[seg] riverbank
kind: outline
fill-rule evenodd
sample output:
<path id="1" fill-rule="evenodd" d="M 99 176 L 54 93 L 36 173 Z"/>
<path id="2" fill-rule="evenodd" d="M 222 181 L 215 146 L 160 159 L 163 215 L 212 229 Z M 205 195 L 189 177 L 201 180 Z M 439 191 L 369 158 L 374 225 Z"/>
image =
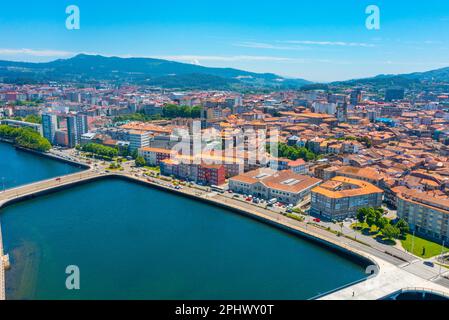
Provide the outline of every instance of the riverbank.
<path id="1" fill-rule="evenodd" d="M 63 158 L 57 155 L 50 152 L 42 152 L 22 147 L 15 145 L 15 148 L 22 151 L 26 152 L 31 153 L 40 157 L 50 158 L 51 159 L 64 163 L 79 167 L 83 169 L 90 169 L 91 167 L 89 164 L 73 160 Z"/>
<path id="2" fill-rule="evenodd" d="M 22 187 L 17 188 L 7 194 L 8 199 L 4 199 L 0 205 L 5 208 L 13 204 L 63 190 L 69 189 L 82 184 L 85 184 L 100 180 L 118 179 L 140 184 L 144 186 L 159 190 L 176 194 L 183 197 L 187 197 L 197 201 L 199 200 L 204 203 L 225 209 L 229 212 L 233 212 L 259 221 L 265 224 L 288 233 L 293 234 L 297 237 L 310 241 L 330 251 L 338 252 L 338 255 L 345 259 L 363 266 L 371 263 L 368 258 L 352 254 L 336 245 L 330 245 L 318 237 L 313 236 L 311 232 L 309 234 L 303 233 L 291 226 L 280 223 L 274 219 L 268 219 L 262 215 L 255 212 L 248 211 L 238 206 L 215 199 L 208 198 L 207 194 L 199 195 L 197 189 L 189 189 L 177 190 L 162 185 L 155 182 L 151 182 L 128 175 L 124 174 L 110 174 L 104 175 L 89 171 L 79 174 L 71 175 L 67 177 L 62 177 L 60 182 L 53 179 L 35 184 L 26 190 Z M 0 194 L 0 200 L 2 199 Z"/>
<path id="3" fill-rule="evenodd" d="M 2 211 L 7 247 L 12 257 L 14 273 L 8 273 L 7 278 L 9 299 L 133 299 L 305 299 L 364 277 L 364 269 L 341 256 L 281 230 L 276 230 L 264 223 L 257 223 L 239 214 L 186 197 L 178 196 L 151 186 L 145 187 L 131 181 L 113 178 L 86 184 L 11 206 Z M 37 269 L 38 277 L 35 295 L 27 293 L 17 296 L 20 280 L 28 278 L 16 270 L 27 270 L 19 260 L 26 251 L 25 243 L 32 244 L 38 248 L 42 258 Z M 68 264 L 78 264 L 82 271 L 83 291 L 78 293 L 68 292 L 61 286 L 64 268 Z M 116 257 L 118 251 L 121 258 L 112 269 L 106 266 Z M 85 199 L 73 205 L 65 206 L 73 199 Z M 65 210 L 59 211 L 51 209 L 64 206 Z M 275 277 L 267 276 L 273 272 L 277 273 Z"/>
<path id="4" fill-rule="evenodd" d="M 170 186 L 167 182 L 154 179 L 149 180 L 141 177 L 134 176 L 129 173 L 109 173 L 107 174 L 92 170 L 88 170 L 77 174 L 73 174 L 56 179 L 52 179 L 34 184 L 34 186 L 26 186 L 17 188 L 3 196 L 3 202 L 0 194 L 0 206 L 5 206 L 32 198 L 44 195 L 99 180 L 108 179 L 120 179 L 129 181 L 153 188 L 172 193 L 226 209 L 229 211 L 254 219 L 281 230 L 312 242 L 332 251 L 338 252 L 338 254 L 363 266 L 372 265 L 379 267 L 379 259 L 356 248 L 354 243 L 337 237 L 322 230 L 316 229 L 311 226 L 300 226 L 297 223 L 279 215 L 273 215 L 273 212 L 268 213 L 262 209 L 240 203 L 236 200 L 230 199 L 216 193 L 210 193 L 187 187 L 185 187 L 181 190 L 177 190 Z M 350 286 L 364 283 L 366 278 L 337 289 L 340 291 Z"/>
<path id="5" fill-rule="evenodd" d="M 23 201 L 69 189 L 78 186 L 102 180 L 119 179 L 125 180 L 145 186 L 154 188 L 205 203 L 216 206 L 266 224 L 312 242 L 332 251 L 337 252 L 356 263 L 364 267 L 375 264 L 376 263 L 362 253 L 356 252 L 351 248 L 324 237 L 320 234 L 314 233 L 312 230 L 298 227 L 262 214 L 255 211 L 242 208 L 238 204 L 234 204 L 202 195 L 197 194 L 199 190 L 185 188 L 178 190 L 156 182 L 137 178 L 131 175 L 118 173 L 112 173 L 104 175 L 91 173 L 81 176 L 75 173 L 75 179 L 66 183 L 62 181 L 55 184 L 54 179 L 48 180 L 54 184 L 42 189 L 35 188 L 32 192 L 17 196 L 6 201 L 0 201 L 0 209 Z"/>
<path id="6" fill-rule="evenodd" d="M 84 169 L 89 169 L 91 168 L 89 164 L 74 160 L 66 159 L 59 156 L 53 153 L 50 152 L 52 151 L 47 152 L 43 152 L 19 146 L 19 145 L 15 144 L 13 140 L 6 139 L 0 137 L 0 143 L 6 143 L 11 145 L 16 149 L 25 152 L 30 153 L 37 156 L 51 159 L 64 163 L 80 167 Z"/>

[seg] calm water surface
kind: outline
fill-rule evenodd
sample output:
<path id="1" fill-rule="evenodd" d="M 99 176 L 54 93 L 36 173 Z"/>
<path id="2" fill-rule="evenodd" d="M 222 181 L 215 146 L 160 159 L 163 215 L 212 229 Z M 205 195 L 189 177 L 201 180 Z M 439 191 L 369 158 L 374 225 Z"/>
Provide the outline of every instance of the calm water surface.
<path id="1" fill-rule="evenodd" d="M 7 189 L 34 182 L 47 179 L 58 176 L 74 173 L 80 171 L 81 169 L 71 165 L 48 158 L 39 156 L 35 154 L 15 149 L 12 145 L 0 142 L 0 191 L 3 191 L 3 187 Z"/>
<path id="2" fill-rule="evenodd" d="M 11 256 L 12 270 L 7 273 L 7 295 L 9 299 L 305 299 L 365 277 L 362 267 L 330 251 L 294 236 L 231 212 L 189 199 L 121 180 L 103 180 L 10 206 L 0 210 L 5 250 Z M 68 291 L 65 287 L 66 275 L 65 270 L 68 265 L 78 265 L 81 273 L 81 291 Z M 12 160 L 18 154 L 14 150 Z M 30 157 L 31 163 L 37 159 Z M 45 162 L 44 168 L 51 165 Z"/>

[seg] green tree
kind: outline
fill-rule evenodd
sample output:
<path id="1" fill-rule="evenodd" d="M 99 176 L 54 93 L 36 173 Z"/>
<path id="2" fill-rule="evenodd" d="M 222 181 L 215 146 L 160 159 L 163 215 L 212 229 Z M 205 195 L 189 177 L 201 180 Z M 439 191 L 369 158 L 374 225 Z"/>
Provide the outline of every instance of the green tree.
<path id="1" fill-rule="evenodd" d="M 284 143 L 279 143 L 278 146 L 278 156 L 282 158 L 286 158 L 292 160 L 302 159 L 306 161 L 309 161 L 314 160 L 318 158 L 318 155 L 313 152 L 306 147 L 290 146 Z"/>
<path id="2" fill-rule="evenodd" d="M 13 141 L 17 145 L 26 148 L 42 152 L 46 152 L 51 149 L 51 145 L 49 141 L 41 136 L 39 133 L 29 128 L 14 128 L 7 125 L 0 125 L 0 137 Z"/>
<path id="3" fill-rule="evenodd" d="M 27 122 L 31 123 L 40 124 L 42 123 L 42 118 L 37 115 L 32 114 L 34 115 L 29 115 L 24 118 L 24 121 Z"/>
<path id="4" fill-rule="evenodd" d="M 378 218 L 374 210 L 375 209 L 369 208 L 369 211 L 366 217 L 366 223 L 371 227 L 377 223 L 378 219 Z"/>
<path id="5" fill-rule="evenodd" d="M 382 233 L 384 236 L 385 237 L 390 240 L 399 238 L 400 234 L 400 230 L 394 226 L 390 224 L 388 224 L 382 229 Z"/>
<path id="6" fill-rule="evenodd" d="M 406 236 L 407 232 L 408 234 L 410 230 L 409 224 L 403 219 L 401 219 L 396 223 L 395 227 L 399 229 L 402 236 Z"/>
<path id="7" fill-rule="evenodd" d="M 383 217 L 382 217 L 377 220 L 375 225 L 381 230 L 385 228 L 389 223 L 390 225 L 390 221 L 387 218 Z"/>
<path id="8" fill-rule="evenodd" d="M 193 108 L 192 106 L 191 113 L 191 118 L 199 118 L 201 117 L 201 113 L 202 107 L 200 106 L 194 106 Z"/>
<path id="9" fill-rule="evenodd" d="M 366 221 L 366 217 L 368 214 L 369 213 L 368 208 L 361 208 L 357 210 L 357 219 L 361 224 L 365 222 Z"/>
<path id="10" fill-rule="evenodd" d="M 136 149 L 131 152 L 131 156 L 133 159 L 137 159 L 138 155 L 138 150 Z"/>
<path id="11" fill-rule="evenodd" d="M 117 157 L 119 153 L 117 148 L 110 147 L 99 144 L 94 143 L 90 143 L 85 145 L 80 148 L 82 151 L 87 152 L 98 155 L 104 157 L 111 158 Z"/>
<path id="12" fill-rule="evenodd" d="M 142 167 L 146 165 L 146 162 L 144 157 L 140 156 L 138 156 L 135 161 L 136 166 L 138 167 Z"/>

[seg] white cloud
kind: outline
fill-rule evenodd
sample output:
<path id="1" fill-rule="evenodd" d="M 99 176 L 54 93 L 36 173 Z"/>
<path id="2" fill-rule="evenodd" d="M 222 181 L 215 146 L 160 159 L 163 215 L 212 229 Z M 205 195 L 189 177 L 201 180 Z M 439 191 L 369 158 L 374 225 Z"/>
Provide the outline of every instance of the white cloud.
<path id="1" fill-rule="evenodd" d="M 25 55 L 39 57 L 62 57 L 71 56 L 75 53 L 71 52 L 54 50 L 38 50 L 22 48 L 23 49 L 16 49 L 0 48 L 0 55 Z"/>
<path id="2" fill-rule="evenodd" d="M 296 44 L 305 45 L 309 45 L 330 46 L 337 46 L 356 47 L 375 47 L 376 45 L 368 43 L 353 42 L 333 41 L 321 41 L 301 40 L 292 40 L 288 41 L 283 41 L 283 43 Z"/>

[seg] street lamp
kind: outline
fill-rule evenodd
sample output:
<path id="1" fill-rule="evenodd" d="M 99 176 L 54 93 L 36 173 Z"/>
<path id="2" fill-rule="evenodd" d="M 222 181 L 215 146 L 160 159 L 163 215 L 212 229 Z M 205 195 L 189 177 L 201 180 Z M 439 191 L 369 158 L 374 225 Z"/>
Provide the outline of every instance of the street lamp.
<path id="1" fill-rule="evenodd" d="M 416 230 L 414 230 L 413 233 L 412 242 L 411 253 L 414 254 L 414 246 L 415 234 Z"/>

